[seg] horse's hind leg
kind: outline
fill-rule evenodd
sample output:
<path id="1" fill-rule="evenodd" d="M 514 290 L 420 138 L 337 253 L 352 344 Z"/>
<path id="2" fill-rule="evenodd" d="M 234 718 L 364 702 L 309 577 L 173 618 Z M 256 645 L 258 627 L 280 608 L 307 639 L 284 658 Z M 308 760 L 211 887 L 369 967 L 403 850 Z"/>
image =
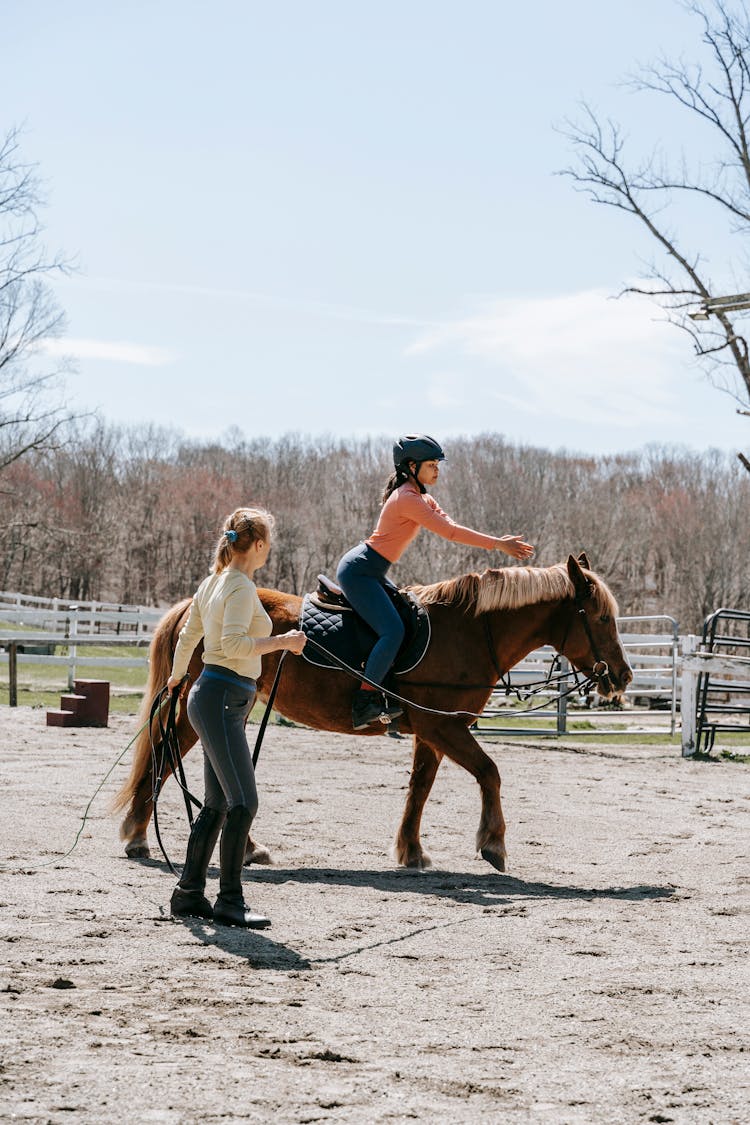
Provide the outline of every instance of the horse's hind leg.
<path id="1" fill-rule="evenodd" d="M 120 828 L 120 836 L 125 842 L 125 853 L 131 859 L 150 859 L 150 850 L 147 837 L 147 831 L 153 808 L 153 790 L 154 782 L 152 757 L 150 753 L 144 760 L 142 774 L 134 781 L 132 796 L 128 810 Z M 175 728 L 180 749 L 180 757 L 184 758 L 197 741 L 197 736 L 189 722 L 184 708 L 179 708 Z M 163 784 L 173 771 L 168 765 L 163 778 Z M 157 759 L 160 754 L 160 746 L 156 745 Z"/>
<path id="2" fill-rule="evenodd" d="M 153 805 L 153 762 L 150 755 L 146 760 L 142 774 L 135 784 L 130 806 L 120 828 L 120 836 L 125 842 L 125 853 L 131 859 L 150 859 L 150 850 L 147 837 L 147 830 L 151 818 Z M 188 721 L 185 708 L 179 708 L 176 720 L 176 730 L 182 759 L 198 740 L 197 735 Z M 268 865 L 273 862 L 269 850 L 248 836 L 244 864 Z M 173 771 L 168 765 L 163 780 L 164 784 Z M 157 744 L 156 750 L 157 758 L 161 750 Z"/>
<path id="3" fill-rule="evenodd" d="M 130 806 L 120 826 L 120 836 L 125 842 L 125 854 L 132 859 L 150 859 L 150 851 L 147 838 L 147 830 L 151 815 L 153 783 L 151 763 L 147 769 L 139 780 L 133 793 Z"/>
<path id="4" fill-rule="evenodd" d="M 401 823 L 398 830 L 395 843 L 395 858 L 399 864 L 407 867 L 422 868 L 431 866 L 430 856 L 421 848 L 420 831 L 422 813 L 433 784 L 442 756 L 415 734 L 413 760 L 408 792 Z"/>
<path id="5" fill-rule="evenodd" d="M 271 865 L 273 861 L 269 850 L 264 846 L 253 841 L 252 837 L 248 835 L 245 854 L 244 865 L 248 866 L 252 864 L 259 865 Z"/>

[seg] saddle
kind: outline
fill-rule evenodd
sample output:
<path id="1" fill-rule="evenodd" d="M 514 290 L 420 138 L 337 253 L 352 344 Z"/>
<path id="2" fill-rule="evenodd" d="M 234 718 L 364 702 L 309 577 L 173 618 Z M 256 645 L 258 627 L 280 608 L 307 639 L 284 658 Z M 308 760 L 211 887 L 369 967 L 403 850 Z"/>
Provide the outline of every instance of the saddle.
<path id="1" fill-rule="evenodd" d="M 324 575 L 319 575 L 316 592 L 304 594 L 300 618 L 300 628 L 310 640 L 314 641 L 334 657 L 352 667 L 362 670 L 378 636 L 354 610 L 339 587 Z M 405 637 L 392 669 L 392 673 L 404 673 L 413 669 L 423 658 L 430 641 L 430 625 L 428 613 L 414 594 L 384 585 L 405 626 Z M 336 662 L 314 645 L 306 645 L 302 655 L 305 660 L 320 667 L 342 670 Z"/>

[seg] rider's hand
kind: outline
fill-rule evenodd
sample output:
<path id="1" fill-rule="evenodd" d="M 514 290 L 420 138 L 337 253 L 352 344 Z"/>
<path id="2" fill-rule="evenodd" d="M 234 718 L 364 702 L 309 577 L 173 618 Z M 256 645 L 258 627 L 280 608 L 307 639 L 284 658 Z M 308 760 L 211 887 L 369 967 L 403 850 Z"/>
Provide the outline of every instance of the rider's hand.
<path id="1" fill-rule="evenodd" d="M 527 560 L 534 552 L 534 546 L 525 542 L 522 536 L 516 536 L 506 535 L 499 538 L 498 542 L 500 550 L 512 557 L 521 560 Z"/>

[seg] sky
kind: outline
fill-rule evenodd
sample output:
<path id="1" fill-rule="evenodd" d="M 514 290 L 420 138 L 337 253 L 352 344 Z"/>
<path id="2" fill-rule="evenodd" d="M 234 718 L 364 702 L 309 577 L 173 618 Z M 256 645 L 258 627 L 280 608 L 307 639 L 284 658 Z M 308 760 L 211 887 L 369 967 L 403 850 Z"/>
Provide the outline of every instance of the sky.
<path id="1" fill-rule="evenodd" d="M 660 54 L 697 56 L 699 27 L 677 0 L 532 0 L 523 6 L 502 0 L 209 0 L 130 0 L 126 5 L 78 0 L 2 0 L 0 132 L 21 124 L 23 158 L 37 164 L 47 194 L 45 243 L 75 260 L 76 270 L 53 285 L 68 322 L 64 338 L 46 343 L 47 356 L 70 356 L 76 366 L 66 380 L 68 404 L 119 424 L 172 426 L 193 439 L 218 440 L 236 426 L 249 438 L 293 433 L 357 438 L 427 431 L 450 445 L 450 436 L 497 432 L 513 443 L 593 454 L 627 452 L 651 444 L 734 450 L 750 448 L 750 425 L 696 364 L 688 341 L 650 300 L 614 297 L 636 276 L 652 249 L 631 218 L 588 201 L 560 172 L 573 158 L 561 126 L 585 101 L 624 124 L 634 155 L 662 143 L 691 151 L 708 141 L 653 98 L 625 89 L 622 79 Z M 715 216 L 694 210 L 686 233 L 733 293 L 750 285 L 729 274 Z"/>

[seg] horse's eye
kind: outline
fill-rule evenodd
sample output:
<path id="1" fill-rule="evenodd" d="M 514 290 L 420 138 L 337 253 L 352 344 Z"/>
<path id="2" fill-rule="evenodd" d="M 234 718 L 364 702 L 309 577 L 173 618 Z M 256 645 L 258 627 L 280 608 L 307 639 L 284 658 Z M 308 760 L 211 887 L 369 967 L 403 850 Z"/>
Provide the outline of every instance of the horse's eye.
<path id="1" fill-rule="evenodd" d="M 609 615 L 603 614 L 600 618 L 600 622 L 604 624 L 606 624 L 610 623 L 611 619 Z"/>

